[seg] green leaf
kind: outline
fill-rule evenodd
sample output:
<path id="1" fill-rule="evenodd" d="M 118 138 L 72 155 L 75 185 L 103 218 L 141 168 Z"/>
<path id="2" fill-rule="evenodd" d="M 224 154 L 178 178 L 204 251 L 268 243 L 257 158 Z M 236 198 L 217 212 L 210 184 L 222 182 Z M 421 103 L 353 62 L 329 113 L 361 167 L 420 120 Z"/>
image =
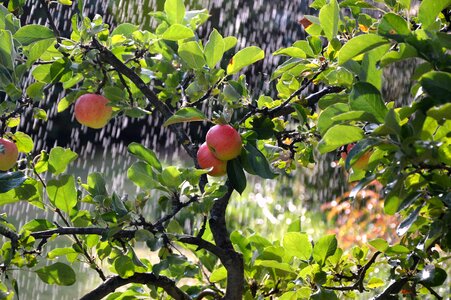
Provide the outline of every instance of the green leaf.
<path id="1" fill-rule="evenodd" d="M 72 1 L 70 0 L 58 0 L 59 3 L 63 5 L 68 5 L 68 6 L 72 5 Z"/>
<path id="2" fill-rule="evenodd" d="M 182 23 L 184 19 L 185 15 L 185 8 L 184 1 L 182 0 L 166 0 L 164 6 L 164 10 L 167 16 L 167 17 L 169 24 L 173 24 Z"/>
<path id="3" fill-rule="evenodd" d="M 188 108 L 183 108 L 177 111 L 174 115 L 169 118 L 164 122 L 163 126 L 167 126 L 178 123 L 184 122 L 203 121 L 207 119 L 205 115 L 199 110 L 196 108 L 190 107 L 186 107 Z"/>
<path id="4" fill-rule="evenodd" d="M 408 44 L 404 43 L 400 43 L 399 45 L 398 43 L 398 49 L 393 51 L 390 51 L 383 56 L 380 60 L 380 67 L 384 67 L 392 63 L 406 59 L 418 56 L 417 50 L 412 46 Z"/>
<path id="5" fill-rule="evenodd" d="M 190 68 L 197 69 L 201 69 L 206 63 L 203 53 L 203 52 L 198 42 L 192 41 L 188 42 L 187 42 L 180 45 L 178 51 L 179 56 L 185 61 Z"/>
<path id="6" fill-rule="evenodd" d="M 313 300 L 338 300 L 338 297 L 337 297 L 335 292 L 330 290 L 326 290 L 326 289 L 321 288 L 313 294 L 311 295 L 310 299 Z"/>
<path id="7" fill-rule="evenodd" d="M 133 142 L 128 145 L 128 150 L 131 154 L 140 159 L 148 163 L 148 164 L 161 172 L 162 168 L 161 162 L 158 159 L 155 153 L 150 149 L 149 149 L 138 143 Z"/>
<path id="8" fill-rule="evenodd" d="M 127 278 L 134 275 L 135 271 L 135 268 L 131 258 L 127 256 L 123 255 L 120 255 L 114 262 L 114 267 L 116 271 L 121 278 Z"/>
<path id="9" fill-rule="evenodd" d="M 32 139 L 29 135 L 19 131 L 18 131 L 14 133 L 14 139 L 17 146 L 19 152 L 28 153 L 32 151 L 34 146 L 33 140 Z"/>
<path id="10" fill-rule="evenodd" d="M 78 157 L 77 153 L 74 152 L 70 149 L 66 149 L 58 146 L 56 147 L 51 149 L 49 156 L 48 164 L 48 170 L 54 174 L 57 175 L 65 171 L 66 170 L 68 165 L 72 162 Z"/>
<path id="11" fill-rule="evenodd" d="M 441 124 L 447 120 L 451 119 L 451 103 L 446 103 L 446 104 L 439 106 L 433 107 L 427 111 L 427 115 L 433 118 L 439 122 Z"/>
<path id="12" fill-rule="evenodd" d="M 207 42 L 205 46 L 205 50 L 204 52 L 207 64 L 209 68 L 213 68 L 222 58 L 225 50 L 225 45 L 224 40 L 220 33 L 215 29 L 211 32 L 211 33 Z"/>
<path id="13" fill-rule="evenodd" d="M 426 92 L 433 97 L 444 102 L 445 103 L 449 101 L 449 96 L 451 93 L 451 74 L 447 72 L 436 71 L 432 71 L 423 75 L 420 80 L 421 85 Z"/>
<path id="14" fill-rule="evenodd" d="M 34 232 L 39 231 L 47 230 L 57 228 L 57 226 L 53 223 L 45 219 L 35 219 L 31 221 L 22 226 L 21 231 L 21 232 L 28 231 Z"/>
<path id="15" fill-rule="evenodd" d="M 48 284 L 53 284 L 65 286 L 69 286 L 74 284 L 76 280 L 76 275 L 73 269 L 68 265 L 63 263 L 57 262 L 57 263 L 38 269 L 36 272 L 42 281 Z"/>
<path id="16" fill-rule="evenodd" d="M 127 174 L 128 178 L 132 181 L 138 186 L 142 188 L 149 189 L 151 189 L 158 185 L 155 179 L 154 171 L 150 165 L 144 162 L 136 162 L 128 169 Z"/>
<path id="17" fill-rule="evenodd" d="M 405 38 L 409 36 L 411 32 L 410 31 L 409 26 L 406 20 L 400 16 L 396 14 L 392 13 L 388 13 L 383 16 L 378 26 L 378 34 L 385 37 L 393 39 L 399 42 L 403 42 Z"/>
<path id="18" fill-rule="evenodd" d="M 51 260 L 56 258 L 58 257 L 65 256 L 69 254 L 78 254 L 76 250 L 74 248 L 70 247 L 66 247 L 64 248 L 56 248 L 47 253 L 47 258 Z"/>
<path id="19" fill-rule="evenodd" d="M 46 191 L 50 201 L 54 206 L 67 213 L 70 214 L 73 208 L 77 203 L 77 190 L 75 184 L 75 180 L 73 176 L 69 175 L 62 175 L 59 179 L 55 180 L 51 180 L 48 182 Z"/>
<path id="20" fill-rule="evenodd" d="M 9 70 L 14 70 L 14 59 L 16 58 L 16 54 L 14 49 L 14 45 L 11 33 L 10 31 L 2 30 L 0 30 L 0 65 Z"/>
<path id="21" fill-rule="evenodd" d="M 347 104 L 341 103 L 335 103 L 337 104 L 333 104 L 328 107 L 320 114 L 317 125 L 318 131 L 323 135 L 326 133 L 329 128 L 335 124 L 340 123 L 337 121 L 335 121 L 331 119 L 335 116 L 349 111 L 349 107 Z"/>
<path id="22" fill-rule="evenodd" d="M 228 178 L 230 181 L 232 187 L 240 194 L 245 190 L 246 186 L 246 177 L 241 164 L 238 157 L 237 159 L 229 160 L 227 163 L 227 172 Z"/>
<path id="23" fill-rule="evenodd" d="M 50 39 L 55 37 L 53 31 L 50 29 L 42 25 L 38 25 L 35 24 L 31 25 L 26 25 L 22 27 L 14 34 L 14 38 L 18 41 L 24 46 L 26 46 L 38 41 L 43 40 Z"/>
<path id="24" fill-rule="evenodd" d="M 336 235 L 328 235 L 321 237 L 315 245 L 313 249 L 313 257 L 316 262 L 321 266 L 325 265 L 326 259 L 330 256 L 332 256 L 335 252 L 337 248 L 337 240 L 335 236 Z"/>
<path id="25" fill-rule="evenodd" d="M 139 30 L 139 27 L 133 24 L 127 23 L 123 23 L 119 25 L 112 31 L 111 36 L 118 35 L 122 35 L 128 38 L 132 38 L 135 31 Z"/>
<path id="26" fill-rule="evenodd" d="M 335 125 L 328 130 L 320 141 L 318 145 L 318 150 L 322 153 L 326 153 L 336 149 L 341 146 L 349 144 L 357 141 L 363 138 L 364 134 L 363 130 L 357 127 L 346 125 Z"/>
<path id="27" fill-rule="evenodd" d="M 401 222 L 396 230 L 398 236 L 402 236 L 408 231 L 412 224 L 416 221 L 422 206 L 418 206 L 417 208 L 408 215 L 408 217 Z"/>
<path id="28" fill-rule="evenodd" d="M 82 184 L 82 187 L 90 193 L 92 198 L 93 198 L 97 196 L 108 196 L 108 192 L 107 192 L 105 180 L 102 174 L 97 172 L 93 172 L 95 173 L 90 173 L 87 178 L 87 182 L 86 184 Z"/>
<path id="29" fill-rule="evenodd" d="M 272 179 L 277 175 L 272 171 L 266 158 L 261 151 L 259 151 L 254 145 L 247 143 L 244 147 L 245 151 L 243 151 L 242 157 L 240 157 L 241 161 L 245 160 L 246 164 L 242 164 L 249 167 L 245 169 L 251 174 L 254 174 L 266 179 Z"/>
<path id="30" fill-rule="evenodd" d="M 312 254 L 312 250 L 313 248 L 311 243 L 308 238 L 307 234 L 296 232 L 289 232 L 284 235 L 283 242 L 283 246 L 287 254 L 291 257 L 295 256 L 303 260 L 309 260 Z"/>
<path id="31" fill-rule="evenodd" d="M 252 46 L 243 49 L 237 52 L 231 59 L 227 67 L 227 74 L 231 75 L 236 73 L 245 67 L 250 65 L 264 58 L 264 51 L 258 47 Z"/>
<path id="32" fill-rule="evenodd" d="M 173 24 L 163 33 L 162 38 L 166 40 L 175 41 L 177 41 L 189 38 L 194 37 L 194 33 L 192 29 L 191 29 L 186 26 L 179 24 Z"/>
<path id="33" fill-rule="evenodd" d="M 5 173 L 0 173 L 0 193 L 5 193 L 19 186 L 26 180 L 27 176 L 22 172 L 9 172 Z"/>
<path id="34" fill-rule="evenodd" d="M 369 244 L 375 248 L 377 250 L 381 252 L 385 252 L 388 249 L 389 245 L 387 241 L 383 239 L 379 238 L 369 241 Z"/>
<path id="35" fill-rule="evenodd" d="M 371 278 L 370 278 L 366 286 L 370 289 L 372 289 L 380 287 L 385 285 L 386 284 L 384 280 L 383 280 L 379 278 L 373 277 Z"/>
<path id="36" fill-rule="evenodd" d="M 274 56 L 281 55 L 283 55 L 298 58 L 306 58 L 306 53 L 301 49 L 297 47 L 290 47 L 286 48 L 282 48 L 278 50 L 273 53 Z"/>
<path id="37" fill-rule="evenodd" d="M 209 281 L 214 283 L 219 282 L 227 278 L 227 271 L 224 266 L 221 266 L 213 271 L 210 276 Z"/>
<path id="38" fill-rule="evenodd" d="M 444 270 L 433 265 L 426 265 L 419 275 L 420 283 L 428 287 L 432 287 L 441 286 L 446 280 L 447 276 L 447 272 Z"/>
<path id="39" fill-rule="evenodd" d="M 178 188 L 179 186 L 182 182 L 183 181 L 182 174 L 178 168 L 174 166 L 169 166 L 164 169 L 163 170 L 161 174 L 161 182 L 166 186 L 173 188 Z"/>
<path id="40" fill-rule="evenodd" d="M 27 56 L 27 66 L 29 67 L 45 53 L 49 47 L 51 47 L 54 43 L 56 39 L 54 38 L 50 38 L 52 39 L 46 39 L 38 41 L 30 45 Z"/>
<path id="41" fill-rule="evenodd" d="M 396 244 L 398 245 L 396 245 L 389 247 L 388 248 L 385 252 L 386 254 L 390 256 L 390 255 L 407 254 L 411 252 L 408 248 L 402 245 Z"/>
<path id="42" fill-rule="evenodd" d="M 451 5 L 451 0 L 423 0 L 420 4 L 418 15 L 418 18 L 422 26 L 422 28 L 428 28 L 436 19 L 438 15 L 442 10 Z"/>
<path id="43" fill-rule="evenodd" d="M 45 83 L 39 82 L 34 82 L 27 87 L 26 91 L 27 95 L 35 101 L 40 101 L 44 98 L 44 94 L 43 89 L 45 85 Z"/>
<path id="44" fill-rule="evenodd" d="M 115 192 L 114 194 L 113 192 L 112 199 L 112 204 L 111 202 L 112 207 L 111 207 L 114 212 L 119 216 L 117 217 L 122 217 L 128 214 L 128 210 L 122 201 Z"/>
<path id="45" fill-rule="evenodd" d="M 388 40 L 378 35 L 374 34 L 364 34 L 355 37 L 348 41 L 340 50 L 338 56 L 339 64 L 342 65 L 348 61 L 356 56 L 367 52 L 375 48 L 390 42 Z"/>
<path id="46" fill-rule="evenodd" d="M 228 36 L 230 37 L 225 37 L 223 41 L 224 41 L 224 52 L 225 52 L 235 47 L 237 43 L 237 38 L 232 36 Z"/>
<path id="47" fill-rule="evenodd" d="M 383 123 L 386 115 L 388 111 L 383 101 L 379 90 L 372 85 L 368 83 L 364 82 L 358 82 L 354 85 L 349 97 L 349 105 L 352 110 L 363 111 L 367 112 L 374 116 L 374 121 L 379 123 Z"/>
<path id="48" fill-rule="evenodd" d="M 43 209 L 44 207 L 42 203 L 42 185 L 43 184 L 32 178 L 27 178 L 21 185 L 7 192 L 0 195 L 0 205 L 18 202 L 18 201 L 25 200 L 31 204 Z"/>
<path id="49" fill-rule="evenodd" d="M 320 9 L 319 16 L 320 24 L 328 40 L 330 41 L 336 36 L 338 32 L 339 18 L 339 8 L 337 0 L 331 0 L 328 4 L 324 6 Z"/>
<path id="50" fill-rule="evenodd" d="M 288 263 L 279 262 L 275 260 L 256 260 L 254 264 L 254 266 L 258 266 L 275 269 L 281 270 L 287 272 L 293 273 L 293 271 L 291 267 Z"/>

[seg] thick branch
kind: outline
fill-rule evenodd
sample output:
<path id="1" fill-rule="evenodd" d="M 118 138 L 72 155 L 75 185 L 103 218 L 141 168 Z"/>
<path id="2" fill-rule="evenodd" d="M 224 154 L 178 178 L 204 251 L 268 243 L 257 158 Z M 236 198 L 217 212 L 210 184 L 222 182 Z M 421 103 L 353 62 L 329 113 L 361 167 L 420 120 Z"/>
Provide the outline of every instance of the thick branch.
<path id="1" fill-rule="evenodd" d="M 81 298 L 79 300 L 94 300 L 101 299 L 109 294 L 113 292 L 118 288 L 127 284 L 133 283 L 150 284 L 164 289 L 166 293 L 172 297 L 177 300 L 189 300 L 192 298 L 190 296 L 176 286 L 175 282 L 168 278 L 164 276 L 157 276 L 152 273 L 136 273 L 132 276 L 127 278 L 123 278 L 116 276 L 109 278 L 95 289 L 90 292 Z"/>
<path id="2" fill-rule="evenodd" d="M 0 226 L 0 235 L 2 235 L 9 239 L 10 239 L 11 243 L 13 257 L 18 246 L 19 236 L 18 234 L 8 228 L 1 225 Z"/>
<path id="3" fill-rule="evenodd" d="M 225 214 L 228 203 L 233 190 L 229 182 L 227 182 L 228 190 L 224 196 L 216 200 L 211 210 L 211 215 L 209 223 L 216 245 L 226 251 L 226 258 L 220 259 L 227 271 L 227 287 L 225 295 L 222 299 L 232 300 L 241 299 L 243 294 L 244 276 L 244 266 L 242 254 L 235 251 L 229 237 L 226 224 Z"/>

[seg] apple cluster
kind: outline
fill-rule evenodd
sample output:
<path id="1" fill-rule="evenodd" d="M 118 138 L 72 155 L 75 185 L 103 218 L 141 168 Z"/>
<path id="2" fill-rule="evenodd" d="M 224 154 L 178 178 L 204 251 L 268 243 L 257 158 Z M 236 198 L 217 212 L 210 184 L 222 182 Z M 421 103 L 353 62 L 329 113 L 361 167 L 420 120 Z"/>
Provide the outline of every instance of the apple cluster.
<path id="1" fill-rule="evenodd" d="M 208 168 L 214 168 L 207 174 L 211 176 L 224 176 L 227 172 L 227 161 L 235 158 L 240 155 L 242 146 L 242 141 L 238 132 L 230 125 L 215 125 L 207 131 L 206 142 L 201 145 L 197 153 L 197 159 L 200 167 L 205 169 Z"/>

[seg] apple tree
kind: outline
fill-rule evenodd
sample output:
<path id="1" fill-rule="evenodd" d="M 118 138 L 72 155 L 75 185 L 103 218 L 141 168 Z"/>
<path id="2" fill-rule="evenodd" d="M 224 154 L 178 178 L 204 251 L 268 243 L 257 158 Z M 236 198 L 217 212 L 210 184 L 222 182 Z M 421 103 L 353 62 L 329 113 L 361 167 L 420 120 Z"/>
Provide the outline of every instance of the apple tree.
<path id="1" fill-rule="evenodd" d="M 83 15 L 84 1 L 35 1 L 46 9 L 48 27 L 36 24 L 21 24 L 17 18 L 25 1 L 10 1 L 0 4 L 0 90 L 4 96 L 0 105 L 0 136 L 15 143 L 21 155 L 19 163 L 0 175 L 0 205 L 25 201 L 55 215 L 59 221 L 34 219 L 17 229 L 7 219 L 20 217 L 0 215 L 0 233 L 3 237 L 0 253 L 0 298 L 11 299 L 20 294 L 12 269 L 30 270 L 48 285 L 72 285 L 78 279 L 71 265 L 78 261 L 85 263 L 103 281 L 81 299 L 165 298 L 184 299 L 333 299 L 373 295 L 375 299 L 397 299 L 398 295 L 448 297 L 439 293 L 447 278 L 446 266 L 451 246 L 451 183 L 450 179 L 451 145 L 451 59 L 450 52 L 451 0 L 423 0 L 417 5 L 411 0 L 315 0 L 310 4 L 319 14 L 301 17 L 300 23 L 309 36 L 272 53 L 284 57 L 284 61 L 271 75 L 274 98 L 262 92 L 249 90 L 243 72 L 245 68 L 264 58 L 264 51 L 256 45 L 236 50 L 237 39 L 213 30 L 203 39 L 196 30 L 209 19 L 207 10 L 187 11 L 182 0 L 166 0 L 163 11 L 152 12 L 156 25 L 150 32 L 128 22 L 111 29 L 98 15 L 91 19 Z M 347 148 L 351 149 L 342 159 L 342 167 L 349 170 L 349 181 L 358 181 L 350 195 L 351 199 L 366 185 L 376 181 L 383 185 L 384 213 L 400 217 L 397 233 L 401 238 L 398 243 L 390 244 L 380 237 L 345 252 L 334 235 L 325 235 L 314 241 L 297 226 L 293 226 L 279 240 L 271 241 L 256 232 L 229 231 L 226 211 L 236 193 L 243 193 L 250 175 L 274 181 L 282 174 L 316 162 L 321 154 L 331 153 L 338 156 Z M 136 142 L 128 145 L 129 154 L 136 159 L 124 173 L 141 191 L 127 197 L 109 188 L 103 175 L 96 171 L 78 180 L 66 167 L 79 156 L 70 149 L 55 146 L 49 150 L 36 149 L 31 137 L 18 128 L 21 116 L 32 109 L 34 118 L 45 120 L 47 114 L 41 103 L 52 85 L 64 88 L 64 97 L 55 104 L 59 112 L 69 109 L 84 94 L 100 94 L 107 99 L 113 116 L 124 115 L 136 119 L 156 112 L 192 160 L 190 167 L 161 164 L 158 153 Z M 239 155 L 220 160 L 226 173 L 216 181 L 206 174 L 214 169 L 200 167 L 197 154 L 200 145 L 194 144 L 184 127 L 184 123 L 200 121 L 230 126 L 239 133 L 242 145 Z M 382 96 L 383 68 L 407 59 L 416 66 L 411 81 L 411 102 Z M 65 37 L 57 30 L 48 5 L 73 7 L 71 34 Z M 164 203 L 165 212 L 160 219 L 150 219 L 142 213 L 146 202 Z M 159 257 L 158 264 L 138 255 L 135 247 L 142 243 Z M 188 232 L 180 225 L 182 212 L 197 221 Z M 53 248 L 52 240 L 69 239 L 71 246 Z M 383 277 L 372 272 L 376 266 L 388 270 Z M 9 154 L 9 148 L 0 144 L 0 159 Z M 124 292 L 115 290 L 129 283 L 132 287 Z M 229 62 L 223 59 L 225 52 L 234 53 Z M 212 115 L 202 107 L 214 107 Z M 314 85 L 316 92 L 306 93 Z"/>

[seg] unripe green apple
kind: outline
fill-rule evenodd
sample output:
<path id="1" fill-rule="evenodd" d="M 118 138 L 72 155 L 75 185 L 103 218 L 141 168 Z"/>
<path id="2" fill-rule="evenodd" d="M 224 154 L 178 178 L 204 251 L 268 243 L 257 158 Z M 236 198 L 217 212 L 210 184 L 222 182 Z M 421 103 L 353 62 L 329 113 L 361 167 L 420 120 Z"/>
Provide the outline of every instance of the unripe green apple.
<path id="1" fill-rule="evenodd" d="M 200 167 L 204 169 L 213 167 L 213 168 L 208 174 L 208 175 L 213 176 L 222 176 L 226 174 L 227 165 L 227 161 L 222 161 L 216 158 L 212 153 L 205 142 L 199 148 L 198 152 L 197 153 L 197 159 Z"/>
<path id="2" fill-rule="evenodd" d="M 232 126 L 228 125 L 215 125 L 207 131 L 206 139 L 206 143 L 208 147 L 215 157 L 221 160 L 225 161 L 233 159 L 240 155 L 242 146 L 242 142 L 241 138 L 239 134 Z"/>
<path id="3" fill-rule="evenodd" d="M 2 138 L 0 138 L 0 170 L 2 171 L 6 171 L 10 169 L 15 165 L 18 158 L 18 149 L 16 145 L 16 144 L 9 140 Z"/>
<path id="4" fill-rule="evenodd" d="M 91 128 L 98 129 L 103 127 L 107 124 L 110 119 L 112 115 L 112 107 L 107 105 L 109 101 L 108 99 L 101 95 L 95 94 L 84 94 L 78 98 L 75 104 L 75 117 L 77 121 L 81 124 Z"/>

